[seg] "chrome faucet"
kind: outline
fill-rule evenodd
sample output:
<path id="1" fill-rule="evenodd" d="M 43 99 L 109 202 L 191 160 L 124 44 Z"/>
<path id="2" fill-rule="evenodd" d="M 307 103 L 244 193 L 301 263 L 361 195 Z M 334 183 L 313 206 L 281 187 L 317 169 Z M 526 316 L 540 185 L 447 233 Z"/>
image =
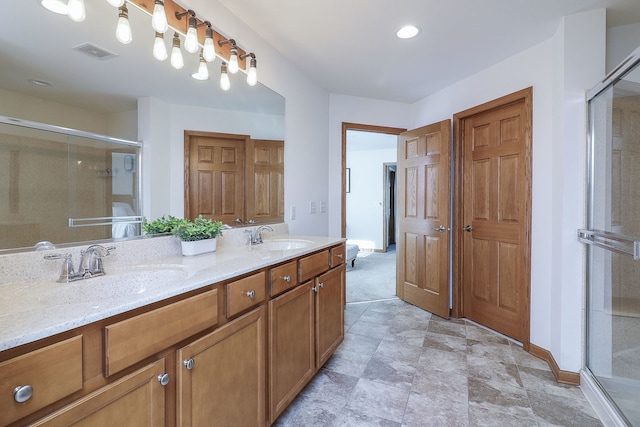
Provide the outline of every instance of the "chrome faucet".
<path id="1" fill-rule="evenodd" d="M 261 231 L 265 230 L 269 231 L 273 231 L 273 230 L 270 226 L 266 225 L 261 225 L 256 228 L 253 232 L 247 230 L 247 232 L 251 233 L 249 240 L 249 245 L 255 244 L 259 244 L 263 243 L 262 237 L 261 235 Z"/>
<path id="2" fill-rule="evenodd" d="M 105 274 L 103 264 L 102 258 L 110 255 L 110 251 L 115 249 L 115 247 L 111 247 L 107 248 L 100 245 L 92 245 L 81 252 L 81 258 L 78 273 L 82 275 L 83 278 L 88 278 L 96 276 L 100 276 Z"/>
<path id="3" fill-rule="evenodd" d="M 73 265 L 73 258 L 71 254 L 53 254 L 45 255 L 44 258 L 49 260 L 54 259 L 63 259 L 62 269 L 57 282 L 64 283 L 105 275 L 102 258 L 106 256 L 110 255 L 111 251 L 115 250 L 115 247 L 106 247 L 99 245 L 93 245 L 81 251 L 81 258 L 78 271 L 75 271 Z"/>

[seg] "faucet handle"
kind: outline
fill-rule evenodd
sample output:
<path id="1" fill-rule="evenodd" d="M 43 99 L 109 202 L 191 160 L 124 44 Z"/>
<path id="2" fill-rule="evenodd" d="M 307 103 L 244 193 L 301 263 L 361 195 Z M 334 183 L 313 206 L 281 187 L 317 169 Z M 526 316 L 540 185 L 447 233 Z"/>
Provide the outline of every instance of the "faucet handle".
<path id="1" fill-rule="evenodd" d="M 59 259 L 64 259 L 61 270 L 60 275 L 57 281 L 59 283 L 66 283 L 72 280 L 76 276 L 73 265 L 73 260 L 71 254 L 48 254 L 43 257 L 48 260 Z"/>

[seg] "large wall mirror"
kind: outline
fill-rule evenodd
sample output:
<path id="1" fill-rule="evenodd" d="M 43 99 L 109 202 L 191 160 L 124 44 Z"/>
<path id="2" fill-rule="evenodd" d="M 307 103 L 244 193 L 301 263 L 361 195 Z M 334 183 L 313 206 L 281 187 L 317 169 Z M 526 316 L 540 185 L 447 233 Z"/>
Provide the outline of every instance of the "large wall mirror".
<path id="1" fill-rule="evenodd" d="M 221 58 L 208 65 L 210 76 L 208 81 L 198 81 L 190 76 L 198 69 L 199 55 L 183 51 L 184 69 L 174 70 L 167 60 L 161 63 L 152 56 L 154 34 L 150 24 L 150 16 L 128 3 L 128 14 L 133 36 L 131 44 L 123 45 L 114 37 L 119 11 L 104 0 L 85 0 L 86 20 L 77 24 L 64 15 L 58 15 L 43 8 L 37 0 L 12 2 L 0 16 L 0 115 L 57 126 L 71 127 L 63 106 L 81 112 L 75 119 L 77 129 L 118 139 L 138 140 L 138 100 L 146 98 L 158 99 L 177 112 L 182 106 L 191 110 L 200 108 L 202 117 L 211 116 L 210 111 L 225 110 L 226 122 L 233 124 L 234 128 L 211 128 L 211 122 L 202 121 L 203 131 L 246 134 L 256 139 L 273 139 L 273 126 L 269 135 L 261 135 L 255 119 L 260 116 L 265 123 L 272 122 L 278 129 L 275 134 L 284 136 L 284 98 L 264 85 L 248 86 L 243 72 L 231 76 L 231 89 L 225 92 L 219 88 Z M 94 174 L 100 183 L 109 185 L 109 197 L 104 197 L 103 189 L 85 191 L 94 203 L 103 204 L 102 213 L 117 212 L 116 204 L 125 204 L 130 208 L 122 211 L 135 216 L 141 214 L 140 206 L 145 195 L 133 194 L 140 174 L 138 148 L 124 146 L 112 147 L 100 140 L 95 146 L 97 151 L 89 154 L 102 162 Z M 34 213 L 51 212 L 54 203 L 56 210 L 71 218 L 94 217 L 98 214 L 69 214 L 77 205 L 79 187 L 64 185 L 71 181 L 65 177 L 58 187 L 54 179 L 44 179 L 55 188 L 56 199 L 37 197 L 10 215 L 0 216 L 0 229 L 12 228 L 10 217 L 25 224 L 34 222 Z M 141 234 L 138 226 L 116 230 L 110 226 L 100 225 L 64 230 L 64 236 L 43 234 L 25 236 L 17 243 L 0 242 L 0 251 L 29 247 L 41 240 L 70 243 L 113 238 L 127 238 Z M 36 147 L 37 136 L 23 136 L 23 147 L 30 146 L 50 169 L 34 168 L 33 172 L 41 178 L 54 172 L 64 174 L 53 159 L 69 161 L 74 146 L 90 151 L 86 147 L 97 141 L 76 141 L 72 138 L 59 142 L 62 151 L 55 155 Z M 2 174 L 14 187 L 0 193 L 0 206 L 9 207 L 12 191 L 20 190 L 19 186 L 34 181 L 21 176 L 19 180 L 12 179 L 10 170 L 3 170 Z M 38 230 L 59 230 L 59 220 L 52 224 L 47 223 L 48 215 L 39 215 Z M 169 53 L 172 45 L 173 28 L 164 34 L 164 42 Z M 238 44 L 248 52 L 252 49 L 237 38 Z M 4 124 L 3 132 L 12 133 L 10 124 Z M 169 143 L 182 147 L 184 141 L 180 139 Z M 238 125 L 244 121 L 249 130 L 245 131 Z M 190 123 L 188 130 L 200 130 Z M 212 24 L 216 28 L 215 17 L 211 16 Z M 118 177 L 112 176 L 117 167 Z"/>

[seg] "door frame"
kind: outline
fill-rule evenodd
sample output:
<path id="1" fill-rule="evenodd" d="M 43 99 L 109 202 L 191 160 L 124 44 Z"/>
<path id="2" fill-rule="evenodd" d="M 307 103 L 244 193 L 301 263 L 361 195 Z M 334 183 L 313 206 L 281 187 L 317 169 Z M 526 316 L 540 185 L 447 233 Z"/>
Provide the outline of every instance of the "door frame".
<path id="1" fill-rule="evenodd" d="M 395 135 L 398 135 L 407 130 L 403 128 L 398 128 L 354 123 L 346 122 L 342 122 L 342 153 L 341 176 L 341 237 L 346 238 L 346 167 L 347 130 L 354 130 Z"/>
<path id="2" fill-rule="evenodd" d="M 532 99 L 533 87 L 524 89 L 457 113 L 453 117 L 453 139 L 454 161 L 453 169 L 454 181 L 454 197 L 452 233 L 453 244 L 452 253 L 452 316 L 456 318 L 464 318 L 462 273 L 463 265 L 463 249 L 462 240 L 464 236 L 462 231 L 464 216 L 463 183 L 462 179 L 464 159 L 463 152 L 464 142 L 463 137 L 464 121 L 474 115 L 505 106 L 512 103 L 524 101 L 526 111 L 525 136 L 525 164 L 526 188 L 527 194 L 525 208 L 526 241 L 524 243 L 526 258 L 524 265 L 524 273 L 526 284 L 527 302 L 524 309 L 524 327 L 526 339 L 522 343 L 525 350 L 528 351 L 530 343 L 531 266 L 531 228 L 532 206 L 532 136 L 533 114 Z"/>
<path id="3" fill-rule="evenodd" d="M 387 209 L 393 214 L 394 222 L 394 234 L 397 233 L 397 225 L 395 224 L 397 221 L 397 202 L 397 182 L 396 178 L 397 174 L 397 162 L 385 162 L 383 165 L 383 193 L 384 197 L 383 206 L 383 245 L 382 252 L 387 252 L 389 244 L 389 219 L 387 216 Z M 389 177 L 392 170 L 394 174 L 394 183 L 393 200 L 390 200 L 391 196 L 389 181 Z M 394 245 L 395 243 L 395 235 L 394 237 Z"/>

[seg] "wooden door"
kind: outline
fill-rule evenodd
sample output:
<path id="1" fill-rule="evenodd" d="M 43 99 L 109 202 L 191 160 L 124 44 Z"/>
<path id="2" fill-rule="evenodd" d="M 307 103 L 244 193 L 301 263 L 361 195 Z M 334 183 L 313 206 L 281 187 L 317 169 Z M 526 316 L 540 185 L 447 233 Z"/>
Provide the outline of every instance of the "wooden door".
<path id="1" fill-rule="evenodd" d="M 165 374 L 165 361 L 162 359 L 98 390 L 30 425 L 46 427 L 71 426 L 101 427 L 124 426 L 157 427 L 165 425 L 165 402 L 166 386 L 162 386 L 158 377 Z"/>
<path id="2" fill-rule="evenodd" d="M 397 293 L 400 298 L 444 318 L 449 318 L 449 231 L 450 209 L 450 135 L 451 121 L 447 120 L 400 134 L 398 142 L 398 156 L 397 169 L 399 237 L 397 243 Z"/>
<path id="3" fill-rule="evenodd" d="M 245 147 L 248 136 L 202 132 L 185 131 L 185 216 L 190 219 L 195 219 L 200 213 L 203 217 L 221 221 L 227 223 L 232 223 L 237 219 L 245 220 L 244 199 L 244 169 Z"/>
<path id="4" fill-rule="evenodd" d="M 341 265 L 319 276 L 315 279 L 316 299 L 315 307 L 316 327 L 316 351 L 317 369 L 321 368 L 342 342 L 344 338 L 344 319 L 346 268 L 345 264 Z"/>
<path id="5" fill-rule="evenodd" d="M 260 307 L 177 351 L 176 373 L 177 379 L 177 426 L 208 426 L 212 427 L 253 426 L 265 426 L 266 389 L 265 308 Z M 191 360 L 193 364 L 190 370 L 185 362 Z"/>
<path id="6" fill-rule="evenodd" d="M 284 141 L 268 140 L 249 140 L 246 152 L 247 157 L 246 192 L 246 213 L 247 221 L 256 221 L 257 223 L 280 222 L 284 221 Z"/>
<path id="7" fill-rule="evenodd" d="M 269 302 L 269 384 L 270 416 L 272 422 L 280 415 L 314 375 L 316 371 L 315 366 L 314 313 L 314 293 L 311 289 L 314 282 L 309 281 L 291 290 Z"/>
<path id="8" fill-rule="evenodd" d="M 461 161 L 461 213 L 459 234 L 463 312 L 466 317 L 528 345 L 529 333 L 530 234 L 531 188 L 531 89 L 527 89 L 456 115 Z"/>

